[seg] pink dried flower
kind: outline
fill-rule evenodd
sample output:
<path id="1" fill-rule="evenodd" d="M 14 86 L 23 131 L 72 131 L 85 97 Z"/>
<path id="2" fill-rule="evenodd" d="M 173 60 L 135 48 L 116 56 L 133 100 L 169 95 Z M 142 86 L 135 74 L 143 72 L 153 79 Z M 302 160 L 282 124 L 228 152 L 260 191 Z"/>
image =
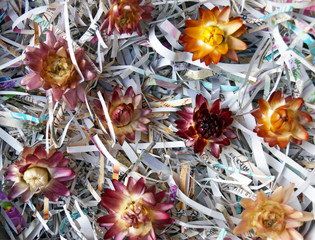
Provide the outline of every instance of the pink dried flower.
<path id="1" fill-rule="evenodd" d="M 99 29 L 102 30 L 107 29 L 107 35 L 111 35 L 115 28 L 119 34 L 127 33 L 132 34 L 135 30 L 141 37 L 142 33 L 141 27 L 139 24 L 140 21 L 145 20 L 152 20 L 151 12 L 155 9 L 150 6 L 140 6 L 141 0 L 111 0 L 111 7 L 105 16 L 105 20 Z"/>
<path id="2" fill-rule="evenodd" d="M 7 171 L 6 179 L 13 181 L 14 183 L 8 194 L 8 199 L 11 200 L 21 195 L 22 202 L 28 202 L 31 197 L 35 194 L 43 194 L 52 201 L 58 201 L 58 195 L 69 197 L 70 192 L 64 184 L 76 177 L 72 170 L 66 167 L 69 163 L 69 159 L 65 158 L 61 152 L 57 151 L 52 151 L 47 155 L 44 146 L 38 146 L 34 149 L 25 147 L 21 156 L 21 159 L 10 165 Z"/>
<path id="3" fill-rule="evenodd" d="M 99 218 L 97 221 L 101 227 L 109 227 L 109 230 L 105 234 L 104 239 L 112 238 L 114 235 L 116 240 L 122 240 L 126 236 L 128 236 L 130 240 L 144 239 L 149 240 L 156 240 L 156 236 L 154 227 L 162 227 L 166 224 L 171 224 L 174 220 L 170 218 L 170 215 L 164 212 L 173 207 L 173 203 L 161 203 L 166 194 L 166 190 L 156 193 L 156 189 L 154 185 L 146 189 L 144 178 L 140 178 L 137 182 L 131 177 L 129 177 L 127 186 L 122 185 L 119 181 L 113 179 L 113 183 L 115 190 L 106 189 L 102 195 L 102 199 L 100 203 L 109 213 L 109 214 Z"/>
<path id="4" fill-rule="evenodd" d="M 119 87 L 115 87 L 112 96 L 111 102 L 107 103 L 108 112 L 111 119 L 115 134 L 120 145 L 122 145 L 126 137 L 130 141 L 135 141 L 135 135 L 134 131 L 140 131 L 144 132 L 148 130 L 145 124 L 149 123 L 150 121 L 146 116 L 151 113 L 151 109 L 141 109 L 142 99 L 142 95 L 140 94 L 135 95 L 132 87 L 129 87 L 124 95 Z M 106 127 L 107 131 L 109 131 L 107 123 L 101 103 L 99 100 L 94 100 L 94 108 L 95 112 L 104 126 Z"/>
<path id="5" fill-rule="evenodd" d="M 27 64 L 32 71 L 20 81 L 22 85 L 26 85 L 26 89 L 29 90 L 44 88 L 45 90 L 52 89 L 53 100 L 58 101 L 62 98 L 67 104 L 72 111 L 77 104 L 78 97 L 81 101 L 85 101 L 85 91 L 81 82 L 80 84 L 81 77 L 77 71 L 71 60 L 68 47 L 67 41 L 61 37 L 57 40 L 52 31 L 47 31 L 46 36 L 46 41 L 40 43 L 39 48 L 27 46 L 25 52 L 26 58 L 28 59 Z M 95 75 L 92 71 L 89 63 L 84 58 L 84 48 L 82 47 L 75 50 L 75 57 L 79 67 L 86 81 L 93 79 Z"/>

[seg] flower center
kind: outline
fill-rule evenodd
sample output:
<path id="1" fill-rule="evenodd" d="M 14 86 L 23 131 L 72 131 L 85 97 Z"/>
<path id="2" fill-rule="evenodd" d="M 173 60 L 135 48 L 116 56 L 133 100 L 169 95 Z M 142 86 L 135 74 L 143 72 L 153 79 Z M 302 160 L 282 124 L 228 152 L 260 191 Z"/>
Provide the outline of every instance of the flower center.
<path id="1" fill-rule="evenodd" d="M 269 200 L 265 202 L 260 206 L 260 211 L 258 211 L 254 218 L 254 226 L 263 226 L 265 229 L 269 229 L 265 232 L 269 232 L 273 231 L 278 232 L 282 232 L 285 228 L 286 224 L 285 223 L 285 212 L 278 202 L 270 200 Z"/>
<path id="2" fill-rule="evenodd" d="M 125 225 L 128 227 L 133 227 L 137 229 L 142 226 L 145 225 L 146 225 L 146 223 L 150 221 L 149 213 L 145 206 L 138 202 L 132 201 L 127 204 L 127 205 L 121 216 L 121 218 L 125 221 Z"/>
<path id="3" fill-rule="evenodd" d="M 212 46 L 216 46 L 222 43 L 224 39 L 224 31 L 218 27 L 214 26 L 209 26 L 211 27 L 205 28 L 207 29 L 203 32 L 202 37 L 203 42 L 208 44 Z"/>
<path id="4" fill-rule="evenodd" d="M 217 115 L 212 114 L 211 115 L 207 109 L 204 109 L 200 114 L 197 120 L 196 119 L 195 127 L 200 137 L 201 137 L 205 139 L 210 139 L 210 138 L 215 136 L 217 137 L 221 135 L 222 131 L 222 127 Z"/>
<path id="5" fill-rule="evenodd" d="M 118 127 L 122 127 L 127 125 L 131 122 L 133 113 L 133 106 L 134 105 L 130 104 L 121 103 L 121 104 L 117 106 L 114 110 L 111 115 L 111 119 L 114 124 Z"/>
<path id="6" fill-rule="evenodd" d="M 270 120 L 271 124 L 271 128 L 270 130 L 274 132 L 290 132 L 292 128 L 293 118 L 291 112 L 285 109 L 276 109 L 272 114 Z"/>
<path id="7" fill-rule="evenodd" d="M 71 83 L 70 80 L 75 78 L 76 77 L 70 75 L 73 74 L 73 65 L 70 58 L 68 56 L 67 58 L 55 55 L 56 54 L 49 54 L 46 64 L 46 69 L 44 69 L 45 74 L 44 79 L 52 84 L 60 87 L 63 86 L 67 86 Z"/>
<path id="8" fill-rule="evenodd" d="M 49 174 L 47 170 L 43 168 L 39 167 L 28 168 L 24 173 L 23 176 L 24 181 L 28 184 L 33 192 L 40 190 L 40 188 L 47 185 L 49 181 Z"/>

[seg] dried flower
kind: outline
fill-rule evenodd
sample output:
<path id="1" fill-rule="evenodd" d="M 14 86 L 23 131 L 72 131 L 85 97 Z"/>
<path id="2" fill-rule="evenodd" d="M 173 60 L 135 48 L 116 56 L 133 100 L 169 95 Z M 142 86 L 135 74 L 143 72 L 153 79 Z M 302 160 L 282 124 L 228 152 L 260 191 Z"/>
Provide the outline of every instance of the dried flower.
<path id="1" fill-rule="evenodd" d="M 47 31 L 46 36 L 46 41 L 40 43 L 39 48 L 27 46 L 25 52 L 26 58 L 28 59 L 27 64 L 32 71 L 20 81 L 22 85 L 26 85 L 26 90 L 40 89 L 42 86 L 45 90 L 52 89 L 52 96 L 54 101 L 59 101 L 62 97 L 72 111 L 76 107 L 78 97 L 81 101 L 85 101 L 85 91 L 83 86 L 80 82 L 81 78 L 70 58 L 67 41 L 61 37 L 57 40 L 52 31 Z M 92 72 L 90 64 L 83 58 L 84 54 L 84 48 L 78 48 L 75 52 L 75 57 L 81 72 L 86 80 L 92 80 L 96 75 Z"/>
<path id="2" fill-rule="evenodd" d="M 262 99 L 262 98 L 258 100 L 259 108 L 255 110 L 251 113 L 257 120 L 257 125 L 254 130 L 258 136 L 263 137 L 265 142 L 269 143 L 270 148 L 278 144 L 280 148 L 284 148 L 291 141 L 299 145 L 301 144 L 303 140 L 308 140 L 309 136 L 307 132 L 302 125 L 304 125 L 312 121 L 312 117 L 308 114 L 304 112 L 300 111 L 304 103 L 302 98 L 293 99 L 290 97 L 284 98 L 281 91 L 273 92 L 268 101 Z"/>
<path id="3" fill-rule="evenodd" d="M 233 61 L 238 61 L 238 57 L 235 50 L 243 50 L 247 49 L 247 45 L 242 41 L 237 38 L 245 32 L 246 28 L 239 16 L 229 20 L 230 12 L 230 7 L 228 6 L 220 11 L 218 7 L 214 7 L 212 10 L 199 8 L 200 21 L 194 20 L 186 20 L 185 23 L 187 27 L 184 31 L 186 35 L 181 38 L 186 43 L 184 50 L 190 52 L 194 52 L 192 60 L 196 60 L 198 59 L 208 65 L 212 62 L 216 64 L 220 61 L 221 57 L 226 57 Z"/>
<path id="4" fill-rule="evenodd" d="M 69 163 L 69 159 L 65 158 L 61 152 L 56 151 L 52 151 L 47 155 L 44 146 L 37 146 L 34 150 L 28 147 L 25 147 L 21 156 L 21 159 L 10 165 L 8 169 L 6 178 L 14 182 L 8 194 L 8 199 L 11 200 L 21 195 L 22 202 L 27 202 L 35 194 L 43 194 L 52 201 L 58 201 L 58 195 L 69 197 L 70 192 L 65 185 L 68 181 L 74 179 L 75 175 L 72 170 L 66 167 Z"/>
<path id="5" fill-rule="evenodd" d="M 304 221 L 311 221 L 314 217 L 312 213 L 297 210 L 286 204 L 288 201 L 293 191 L 294 184 L 291 184 L 285 188 L 282 186 L 275 190 L 273 194 L 268 198 L 261 189 L 257 194 L 256 201 L 246 198 L 241 199 L 240 203 L 244 210 L 242 213 L 242 220 L 232 232 L 236 235 L 248 232 L 252 228 L 256 235 L 264 239 L 283 240 L 303 240 L 303 237 L 295 228 L 302 226 Z"/>
<path id="6" fill-rule="evenodd" d="M 150 6 L 140 6 L 141 0 L 111 0 L 111 7 L 105 16 L 105 20 L 99 29 L 102 30 L 107 29 L 107 35 L 111 35 L 115 28 L 119 34 L 127 33 L 128 34 L 132 34 L 135 30 L 141 37 L 142 31 L 139 22 L 143 20 L 152 20 L 151 12 L 155 9 Z"/>
<path id="7" fill-rule="evenodd" d="M 186 143 L 187 147 L 194 145 L 194 152 L 202 154 L 206 146 L 210 148 L 212 155 L 218 158 L 222 150 L 222 146 L 226 146 L 230 144 L 230 139 L 234 139 L 238 136 L 228 127 L 233 121 L 231 117 L 232 112 L 227 108 L 221 109 L 221 100 L 219 99 L 214 102 L 210 108 L 208 102 L 202 95 L 197 95 L 196 100 L 196 105 L 195 109 L 185 106 L 183 111 L 179 111 L 176 113 L 185 119 L 176 120 L 175 122 L 180 130 L 176 134 L 188 140 Z"/>
<path id="8" fill-rule="evenodd" d="M 173 219 L 165 212 L 173 207 L 173 203 L 161 203 L 166 194 L 166 190 L 156 193 L 156 189 L 154 185 L 148 188 L 145 187 L 145 180 L 142 178 L 136 182 L 132 177 L 129 177 L 127 186 L 122 185 L 119 181 L 113 179 L 113 183 L 115 190 L 106 189 L 102 195 L 102 199 L 100 203 L 109 213 L 109 214 L 99 218 L 97 221 L 101 227 L 111 227 L 106 233 L 104 239 L 110 238 L 115 236 L 115 239 L 124 239 L 125 236 L 129 236 L 129 240 L 143 239 L 156 240 L 156 237 L 154 227 L 163 227 L 163 225 L 173 223 Z"/>
<path id="9" fill-rule="evenodd" d="M 114 130 L 115 134 L 120 145 L 122 145 L 126 137 L 130 141 L 134 142 L 135 138 L 134 131 L 140 131 L 144 132 L 148 130 L 145 124 L 149 123 L 150 121 L 146 116 L 151 113 L 151 109 L 141 109 L 142 101 L 142 95 L 140 94 L 135 95 L 132 87 L 129 87 L 124 96 L 119 87 L 115 87 L 112 96 L 111 102 L 107 103 L 107 106 Z M 102 123 L 106 127 L 107 131 L 109 131 L 107 123 L 101 103 L 99 100 L 94 100 L 94 108 L 95 112 Z"/>

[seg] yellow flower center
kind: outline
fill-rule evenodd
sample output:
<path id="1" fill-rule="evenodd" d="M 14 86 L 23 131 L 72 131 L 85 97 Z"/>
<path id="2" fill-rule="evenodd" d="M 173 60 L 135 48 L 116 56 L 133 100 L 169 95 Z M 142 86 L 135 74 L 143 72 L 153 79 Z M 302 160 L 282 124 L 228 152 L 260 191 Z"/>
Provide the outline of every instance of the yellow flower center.
<path id="1" fill-rule="evenodd" d="M 47 185 L 49 181 L 49 174 L 47 170 L 43 168 L 39 167 L 28 168 L 24 173 L 23 176 L 24 181 L 27 183 L 33 192 L 40 190 L 40 188 Z"/>
<path id="2" fill-rule="evenodd" d="M 142 227 L 146 225 L 146 223 L 150 221 L 149 212 L 145 206 L 138 201 L 132 201 L 128 203 L 127 203 L 126 207 L 121 216 L 121 217 L 124 221 L 126 226 L 128 227 L 132 227 L 137 229 Z"/>
<path id="3" fill-rule="evenodd" d="M 206 27 L 206 31 L 205 29 L 202 35 L 202 38 L 203 42 L 208 44 L 212 46 L 216 46 L 222 43 L 224 39 L 224 31 L 218 27 L 216 26 L 211 26 L 207 28 Z"/>
<path id="4" fill-rule="evenodd" d="M 265 234 L 272 234 L 272 232 L 279 233 L 280 233 L 284 230 L 286 226 L 285 219 L 285 211 L 281 206 L 279 202 L 271 200 L 267 200 L 259 205 L 255 215 L 253 217 L 252 221 L 253 227 L 258 236 L 259 236 L 263 238 L 269 237 Z"/>
<path id="5" fill-rule="evenodd" d="M 44 79 L 49 82 L 53 85 L 60 87 L 64 86 L 68 87 L 69 84 L 74 80 L 75 80 L 75 77 L 73 73 L 75 70 L 70 58 L 68 57 L 63 57 L 52 54 L 53 55 L 49 55 L 46 64 L 45 63 L 46 67 L 47 68 L 43 69 L 44 73 Z"/>

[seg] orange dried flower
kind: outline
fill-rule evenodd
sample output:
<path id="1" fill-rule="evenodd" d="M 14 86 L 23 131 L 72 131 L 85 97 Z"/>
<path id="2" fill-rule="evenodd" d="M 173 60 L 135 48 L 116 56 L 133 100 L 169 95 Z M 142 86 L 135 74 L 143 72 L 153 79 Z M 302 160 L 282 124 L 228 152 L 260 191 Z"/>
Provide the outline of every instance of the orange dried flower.
<path id="1" fill-rule="evenodd" d="M 208 65 L 212 62 L 216 65 L 222 57 L 226 57 L 233 61 L 238 61 L 238 57 L 235 50 L 243 50 L 247 49 L 247 45 L 242 41 L 236 38 L 245 33 L 246 27 L 240 17 L 229 19 L 230 13 L 230 7 L 228 6 L 220 11 L 218 7 L 214 7 L 212 10 L 199 8 L 200 21 L 194 20 L 186 20 L 185 23 L 187 27 L 184 31 L 186 35 L 184 35 L 182 39 L 186 44 L 184 50 L 190 52 L 194 52 L 192 61 L 199 59 L 207 65 Z"/>
<path id="2" fill-rule="evenodd" d="M 300 111 L 304 103 L 303 99 L 301 98 L 292 99 L 292 97 L 284 98 L 281 91 L 273 92 L 268 101 L 262 99 L 262 98 L 258 100 L 259 108 L 255 110 L 251 113 L 257 120 L 257 125 L 254 130 L 258 136 L 263 137 L 265 142 L 269 143 L 270 148 L 278 144 L 280 148 L 284 148 L 291 141 L 299 145 L 304 141 L 308 140 L 309 136 L 307 132 L 302 125 L 304 125 L 312 121 L 312 117 L 308 114 L 304 112 Z"/>
<path id="3" fill-rule="evenodd" d="M 303 240 L 303 237 L 295 228 L 302 226 L 304 221 L 310 221 L 314 219 L 314 216 L 311 212 L 299 211 L 286 204 L 288 201 L 293 191 L 294 184 L 291 184 L 285 188 L 282 186 L 275 190 L 273 194 L 268 198 L 261 189 L 258 193 L 255 201 L 251 199 L 245 198 L 240 201 L 240 205 L 245 209 L 241 214 L 242 220 L 232 232 L 236 235 L 248 232 L 249 230 L 253 229 L 256 235 L 263 239 L 284 240 Z"/>

